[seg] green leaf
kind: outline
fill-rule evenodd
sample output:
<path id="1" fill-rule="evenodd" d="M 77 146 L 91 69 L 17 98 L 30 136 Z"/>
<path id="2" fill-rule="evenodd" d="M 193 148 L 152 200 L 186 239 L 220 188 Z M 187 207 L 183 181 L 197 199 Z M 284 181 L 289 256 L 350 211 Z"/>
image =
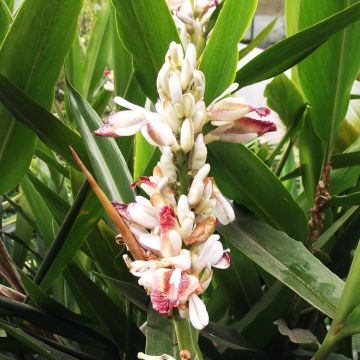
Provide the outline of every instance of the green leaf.
<path id="1" fill-rule="evenodd" d="M 269 24 L 265 26 L 253 40 L 244 48 L 239 51 L 239 60 L 243 58 L 248 54 L 255 48 L 261 44 L 270 33 L 274 27 L 279 17 L 275 17 Z"/>
<path id="2" fill-rule="evenodd" d="M 50 246 L 59 228 L 58 223 L 54 219 L 50 211 L 45 202 L 32 183 L 26 175 L 20 183 L 22 189 L 36 220 L 36 226 L 40 233 L 44 242 L 48 246 Z"/>
<path id="3" fill-rule="evenodd" d="M 133 0 L 112 0 L 117 12 L 117 25 L 120 36 L 124 45 L 133 57 L 133 62 L 136 75 L 144 92 L 150 99 L 154 100 L 157 98 L 156 83 L 157 74 L 164 62 L 164 58 L 171 42 L 181 43 L 179 36 L 170 12 L 165 0 L 131 1 Z"/>
<path id="4" fill-rule="evenodd" d="M 344 285 L 343 281 L 333 273 L 305 248 L 303 244 L 290 238 L 284 233 L 276 230 L 247 214 L 237 211 L 236 214 L 236 221 L 226 226 L 219 228 L 221 235 L 261 267 L 293 290 L 300 296 L 315 307 L 327 315 L 333 317 Z"/>
<path id="5" fill-rule="evenodd" d="M 44 201 L 54 217 L 57 223 L 61 224 L 66 214 L 70 207 L 69 204 L 56 193 L 49 188 L 42 182 L 31 173 L 27 172 L 27 177 L 31 182 L 34 187 L 39 193 L 42 197 Z"/>
<path id="6" fill-rule="evenodd" d="M 241 320 L 233 326 L 246 338 L 246 339 L 259 348 L 264 348 L 271 340 L 277 331 L 276 327 L 274 326 L 273 321 L 288 314 L 294 295 L 292 291 L 279 282 L 277 282 L 271 286 L 261 298 Z"/>
<path id="7" fill-rule="evenodd" d="M 91 280 L 88 277 L 80 267 L 74 263 L 71 263 L 68 267 L 70 274 L 69 276 L 73 279 L 77 287 L 77 289 L 72 288 L 72 291 L 77 291 L 78 295 L 82 294 L 82 299 L 87 302 L 92 309 L 92 311 L 100 321 L 101 323 L 105 324 L 108 329 L 110 334 L 123 350 L 126 350 L 127 344 L 129 340 L 124 336 L 123 327 L 127 322 L 127 319 L 124 311 L 117 306 L 100 287 Z M 143 338 L 139 329 L 131 322 L 131 329 L 134 335 L 133 341 L 130 344 L 130 348 L 131 352 L 128 354 L 130 358 L 136 354 L 136 346 L 144 346 L 143 345 Z M 91 293 L 91 297 L 87 295 Z M 122 327 L 118 325 L 122 323 Z"/>
<path id="8" fill-rule="evenodd" d="M 52 103 L 55 84 L 60 72 L 64 58 L 69 49 L 75 34 L 78 16 L 82 6 L 82 0 L 71 0 L 65 3 L 53 0 L 24 1 L 0 49 L 0 73 L 6 76 L 36 101 L 46 108 L 50 108 Z M 23 176 L 29 164 L 35 148 L 35 135 L 22 124 L 16 122 L 2 105 L 0 111 L 0 194 L 10 190 Z"/>
<path id="9" fill-rule="evenodd" d="M 318 23 L 280 41 L 267 49 L 244 66 L 239 70 L 236 76 L 236 81 L 243 87 L 275 76 L 294 66 L 309 55 L 334 34 L 350 25 L 360 19 L 360 3 L 356 3 L 348 8 Z"/>
<path id="10" fill-rule="evenodd" d="M 51 169 L 55 170 L 60 174 L 65 177 L 68 178 L 70 177 L 68 169 L 55 158 L 51 152 L 45 145 L 40 142 L 38 142 L 34 155 L 36 156 L 48 165 L 49 169 Z"/>
<path id="11" fill-rule="evenodd" d="M 5 330 L 7 334 L 17 339 L 24 345 L 32 349 L 37 353 L 47 359 L 52 360 L 75 360 L 77 359 L 69 355 L 56 350 L 50 346 L 38 340 L 17 327 L 12 326 L 8 323 L 0 320 L 0 326 Z"/>
<path id="12" fill-rule="evenodd" d="M 220 288 L 226 299 L 225 301 L 231 306 L 233 312 L 239 317 L 243 316 L 258 301 L 262 294 L 260 278 L 254 263 L 236 248 L 227 242 L 226 242 L 223 248 L 229 248 L 231 255 L 231 267 L 226 271 L 214 269 L 214 273 L 217 285 Z"/>
<path id="13" fill-rule="evenodd" d="M 206 81 L 205 100 L 207 104 L 223 92 L 233 81 L 235 77 L 238 58 L 238 50 L 237 45 L 242 38 L 250 24 L 254 15 L 257 4 L 257 0 L 227 0 L 224 4 L 221 10 L 215 25 L 200 60 L 200 70 L 204 73 Z"/>
<path id="14" fill-rule="evenodd" d="M 97 88 L 103 77 L 103 71 L 104 71 L 108 61 L 110 51 L 111 37 L 109 36 L 110 26 L 110 2 L 105 2 L 97 17 L 95 25 L 92 30 L 85 55 L 83 81 L 83 89 L 82 94 L 88 99 L 92 99 Z"/>
<path id="15" fill-rule="evenodd" d="M 94 345 L 102 348 L 107 347 L 112 348 L 113 345 L 109 339 L 89 328 L 84 326 L 74 325 L 67 321 L 49 314 L 32 306 L 0 296 L 0 309 L 13 317 L 25 320 L 41 328 L 55 333 L 68 338 L 73 339 L 81 343 Z"/>
<path id="16" fill-rule="evenodd" d="M 17 87 L 5 77 L 0 74 L 0 99 L 17 120 L 35 132 L 38 137 L 50 148 L 60 155 L 71 165 L 77 167 L 75 162 L 68 147 L 69 145 L 77 149 L 78 154 L 83 160 L 85 164 L 89 163 L 88 158 L 81 139 L 77 133 L 68 127 L 44 108 L 32 100 L 27 96 Z"/>
<path id="17" fill-rule="evenodd" d="M 246 340 L 239 334 L 237 330 L 232 327 L 221 324 L 214 323 L 209 321 L 209 324 L 201 331 L 201 335 L 215 342 L 226 346 L 233 349 L 240 350 L 253 351 L 257 350 L 252 349 Z"/>
<path id="18" fill-rule="evenodd" d="M 67 76 L 70 81 L 78 91 L 82 91 L 82 86 L 84 74 L 84 69 L 83 65 L 84 59 L 84 55 L 82 47 L 81 42 L 80 36 L 78 34 L 75 38 L 67 56 L 65 60 L 65 67 Z"/>
<path id="19" fill-rule="evenodd" d="M 112 57 L 113 69 L 115 92 L 116 95 L 123 97 L 125 96 L 128 90 L 131 81 L 134 75 L 133 68 L 133 63 L 131 54 L 125 48 L 117 30 L 116 11 L 115 7 L 112 5 L 110 9 L 110 15 L 111 32 L 112 42 Z"/>
<path id="20" fill-rule="evenodd" d="M 342 121 L 344 120 L 349 103 L 352 85 L 357 76 L 360 65 L 360 44 L 358 37 L 360 29 L 360 22 L 353 24 L 348 19 L 350 25 L 340 32 L 331 37 L 328 41 L 302 62 L 298 67 L 298 73 L 302 88 L 311 106 L 311 115 L 313 127 L 316 133 L 327 145 L 327 156 L 330 156 L 331 149 Z M 326 0 L 320 0 L 315 3 L 311 0 L 303 0 L 300 6 L 299 29 L 305 28 L 345 9 L 350 10 L 350 5 L 359 6 L 358 0 L 350 0 L 335 2 L 330 2 Z M 321 92 L 317 86 L 313 84 L 321 84 Z"/>
<path id="21" fill-rule="evenodd" d="M 330 184 L 330 193 L 333 195 L 338 195 L 349 189 L 357 184 L 360 174 L 360 165 L 355 165 L 357 166 L 352 166 L 348 168 L 338 169 L 334 170 L 331 175 Z M 348 154 L 357 153 L 360 149 L 360 139 L 358 139 L 344 151 L 343 155 L 347 156 Z"/>
<path id="22" fill-rule="evenodd" d="M 323 144 L 313 129 L 311 115 L 308 110 L 305 115 L 303 123 L 304 125 L 299 137 L 299 151 L 301 167 L 302 182 L 307 201 L 306 206 L 308 208 L 312 207 L 315 195 L 316 187 L 320 178 L 323 161 L 322 155 L 323 153 Z"/>
<path id="23" fill-rule="evenodd" d="M 359 207 L 360 206 L 353 206 L 348 210 L 338 219 L 327 228 L 317 239 L 314 245 L 314 249 L 321 249 L 335 234 L 352 215 Z"/>
<path id="24" fill-rule="evenodd" d="M 176 344 L 175 336 L 174 331 L 171 320 L 167 318 L 166 314 L 160 314 L 153 309 L 151 303 L 150 303 L 148 307 L 147 323 L 146 346 L 145 353 L 149 355 L 155 355 L 166 354 L 171 356 L 175 356 L 175 348 L 174 344 Z"/>
<path id="25" fill-rule="evenodd" d="M 139 133 L 135 135 L 135 143 L 134 166 L 134 179 L 138 179 L 139 176 L 143 175 L 146 168 L 154 153 L 155 149 L 155 147 L 148 143 L 144 137 Z"/>
<path id="26" fill-rule="evenodd" d="M 305 214 L 296 203 L 284 186 L 265 164 L 260 159 L 244 146 L 239 144 L 231 144 L 220 142 L 209 144 L 210 153 L 209 158 L 216 181 L 223 193 L 229 198 L 244 204 L 257 214 L 276 227 L 284 231 L 290 236 L 298 240 L 304 241 L 307 229 Z M 274 199 L 278 203 L 274 207 Z"/>
<path id="27" fill-rule="evenodd" d="M 103 123 L 96 113 L 85 99 L 68 83 L 67 85 L 68 89 L 67 94 L 72 118 L 76 121 L 82 135 L 92 165 L 100 185 L 107 195 L 112 200 L 118 200 L 127 203 L 134 200 L 134 192 L 131 188 L 132 178 L 125 161 L 114 139 L 110 138 L 102 138 L 94 136 L 92 132 L 102 126 Z"/>
<path id="28" fill-rule="evenodd" d="M 299 89 L 294 82 L 289 79 L 285 74 L 281 74 L 273 79 L 265 88 L 264 95 L 267 99 L 267 105 L 278 114 L 283 123 L 288 127 L 292 124 L 296 116 L 304 105 L 305 104 L 305 100 L 302 94 Z"/>
<path id="29" fill-rule="evenodd" d="M 96 274 L 104 279 L 108 283 L 113 285 L 119 292 L 121 294 L 134 304 L 144 311 L 148 310 L 149 299 L 143 289 L 136 285 L 109 277 L 102 274 Z"/>
<path id="30" fill-rule="evenodd" d="M 103 213 L 103 210 L 93 192 L 89 190 L 88 184 L 84 184 L 76 197 L 72 206 L 58 232 L 34 280 L 36 284 L 41 284 L 41 288 L 47 288 L 52 280 L 56 278 L 67 264 L 75 257 L 77 251 L 81 246 L 87 236 L 92 232 Z"/>
<path id="31" fill-rule="evenodd" d="M 345 206 L 360 205 L 360 192 L 355 192 L 350 194 L 341 196 L 332 196 L 331 200 L 329 201 L 329 205 L 332 206 Z"/>
<path id="32" fill-rule="evenodd" d="M 12 7 L 12 0 L 8 1 L 2 0 L 0 0 L 0 44 L 1 44 L 13 20 L 13 17 L 11 12 L 10 7 Z"/>

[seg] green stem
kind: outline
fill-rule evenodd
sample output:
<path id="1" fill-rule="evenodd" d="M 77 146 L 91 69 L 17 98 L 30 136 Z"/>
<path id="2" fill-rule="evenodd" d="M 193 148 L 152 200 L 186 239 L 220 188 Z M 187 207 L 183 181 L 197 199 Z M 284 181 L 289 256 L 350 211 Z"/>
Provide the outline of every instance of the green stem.
<path id="1" fill-rule="evenodd" d="M 360 243 L 359 241 L 351 266 L 343 292 L 332 323 L 328 333 L 318 351 L 312 359 L 317 360 L 326 359 L 334 346 L 339 340 L 351 334 L 351 333 L 346 332 L 346 320 L 349 315 L 360 303 L 360 290 L 358 285 L 358 281 L 360 274 Z"/>
<path id="2" fill-rule="evenodd" d="M 318 360 L 327 359 L 330 354 L 331 354 L 332 350 L 339 338 L 338 338 L 329 331 L 332 329 L 330 329 L 318 351 L 316 352 L 312 359 L 313 360 Z"/>
<path id="3" fill-rule="evenodd" d="M 201 352 L 197 343 L 197 330 L 193 329 L 188 319 L 182 319 L 179 317 L 174 317 L 173 322 L 177 339 L 179 351 L 186 350 L 190 352 L 192 360 L 203 360 Z"/>

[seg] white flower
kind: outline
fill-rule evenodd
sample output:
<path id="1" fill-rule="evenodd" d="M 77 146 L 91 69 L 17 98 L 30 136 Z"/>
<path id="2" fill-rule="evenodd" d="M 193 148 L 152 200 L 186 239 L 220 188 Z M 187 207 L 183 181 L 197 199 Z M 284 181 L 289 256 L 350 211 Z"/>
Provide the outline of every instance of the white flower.
<path id="1" fill-rule="evenodd" d="M 189 297 L 189 318 L 191 323 L 194 328 L 198 330 L 202 330 L 204 327 L 208 325 L 209 321 L 209 317 L 205 306 L 201 299 L 195 294 L 194 294 Z"/>

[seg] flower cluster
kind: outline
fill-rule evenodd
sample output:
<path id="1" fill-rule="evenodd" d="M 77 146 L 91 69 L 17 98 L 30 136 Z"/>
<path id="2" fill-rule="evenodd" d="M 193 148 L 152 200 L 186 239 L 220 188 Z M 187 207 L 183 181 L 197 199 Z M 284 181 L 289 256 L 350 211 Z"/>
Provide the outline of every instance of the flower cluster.
<path id="1" fill-rule="evenodd" d="M 194 0 L 192 5 L 190 1 L 178 0 L 168 0 L 167 3 L 173 15 L 173 18 L 178 30 L 182 42 L 186 47 L 189 43 L 193 43 L 199 49 L 203 43 L 205 38 L 208 23 L 213 12 L 218 4 L 218 0 Z"/>
<path id="2" fill-rule="evenodd" d="M 174 308 L 178 309 L 180 316 L 189 318 L 195 329 L 201 329 L 208 324 L 209 318 L 204 304 L 199 297 L 210 284 L 214 267 L 224 269 L 230 265 L 229 251 L 224 249 L 219 235 L 214 234 L 217 223 L 225 225 L 234 220 L 234 213 L 231 205 L 216 186 L 213 178 L 209 176 L 210 165 L 206 163 L 207 152 L 206 143 L 217 140 L 241 142 L 247 139 L 277 129 L 273 123 L 249 118 L 248 113 L 254 113 L 265 117 L 268 113 L 268 109 L 256 108 L 243 104 L 233 97 L 222 98 L 234 89 L 234 85 L 219 98 L 207 107 L 204 102 L 205 80 L 204 75 L 198 68 L 195 47 L 191 42 L 184 53 L 181 45 L 171 43 L 165 58 L 165 62 L 158 75 L 157 84 L 159 99 L 155 106 L 156 113 L 130 103 L 123 98 L 115 97 L 114 102 L 128 109 L 112 114 L 102 128 L 94 132 L 101 136 L 128 136 L 140 131 L 148 142 L 159 147 L 162 154 L 158 163 L 153 170 L 153 175 L 140 177 L 132 186 L 139 186 L 148 197 L 137 196 L 135 203 L 123 204 L 115 201 L 113 204 L 118 212 L 127 222 L 138 243 L 146 252 L 146 260 L 132 260 L 128 255 L 123 256 L 131 273 L 139 278 L 139 284 L 143 286 L 150 296 L 153 308 L 160 313 L 171 315 Z M 209 122 L 216 128 L 204 136 L 202 127 Z"/>

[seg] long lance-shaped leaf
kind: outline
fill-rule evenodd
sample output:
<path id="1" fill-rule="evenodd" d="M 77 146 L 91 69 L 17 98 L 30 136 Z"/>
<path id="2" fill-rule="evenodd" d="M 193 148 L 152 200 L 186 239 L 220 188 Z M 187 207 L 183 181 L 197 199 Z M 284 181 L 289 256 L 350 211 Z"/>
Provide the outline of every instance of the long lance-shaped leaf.
<path id="1" fill-rule="evenodd" d="M 237 72 L 236 81 L 242 87 L 270 78 L 279 74 L 292 67 L 309 55 L 334 34 L 350 25 L 360 19 L 360 2 L 357 3 L 338 13 L 279 42 L 267 49 L 244 66 Z"/>
<path id="2" fill-rule="evenodd" d="M 113 349 L 114 345 L 108 338 L 88 327 L 83 325 L 71 323 L 67 320 L 64 320 L 58 317 L 51 315 L 32 306 L 8 299 L 0 296 L 0 307 L 2 311 L 14 317 L 23 319 L 43 329 L 48 330 L 70 339 L 73 339 L 81 343 L 92 344 L 101 347 L 106 347 Z"/>
<path id="3" fill-rule="evenodd" d="M 305 248 L 303 244 L 288 237 L 285 233 L 275 230 L 268 225 L 243 212 L 237 211 L 235 222 L 219 228 L 220 234 L 252 260 L 269 273 L 285 284 L 308 302 L 321 311 L 331 317 L 333 317 L 338 304 L 345 283 L 333 273 Z"/>
<path id="4" fill-rule="evenodd" d="M 105 2 L 102 7 L 102 8 L 97 16 L 96 23 L 91 33 L 85 56 L 84 64 L 83 87 L 83 93 L 85 97 L 91 100 L 101 79 L 109 57 L 110 47 L 110 41 L 111 39 L 109 35 L 110 25 L 110 2 Z"/>
<path id="5" fill-rule="evenodd" d="M 69 234 L 73 225 L 88 194 L 89 190 L 89 185 L 86 181 L 75 198 L 74 203 L 66 217 L 57 234 L 55 239 L 50 248 L 40 268 L 35 277 L 34 281 L 37 285 L 42 283 L 51 266 L 53 266 L 54 261 L 63 246 L 65 240 Z"/>
<path id="6" fill-rule="evenodd" d="M 121 152 L 114 139 L 94 136 L 93 131 L 103 126 L 103 123 L 92 107 L 68 82 L 67 85 L 67 91 L 70 113 L 70 115 L 77 124 L 82 135 L 89 158 L 98 180 L 104 191 L 112 200 L 119 200 L 125 203 L 134 201 L 134 192 L 130 185 L 132 182 L 132 178 Z"/>
<path id="7" fill-rule="evenodd" d="M 200 70 L 204 72 L 207 85 L 205 91 L 205 100 L 208 104 L 217 96 L 221 94 L 233 81 L 235 76 L 238 58 L 238 50 L 237 45 L 246 31 L 251 22 L 257 6 L 257 0 L 227 0 L 224 4 L 221 10 L 213 30 L 211 36 L 201 57 L 200 64 Z"/>
<path id="8" fill-rule="evenodd" d="M 28 96 L 4 76 L 0 74 L 0 100 L 7 109 L 11 112 L 15 119 L 36 133 L 36 134 L 46 145 L 64 158 L 71 166 L 77 166 L 67 146 L 70 145 L 77 149 L 78 153 L 86 164 L 90 164 L 80 136 L 74 131 L 61 122 L 59 119 L 54 116 L 43 107 L 29 98 Z"/>
<path id="9" fill-rule="evenodd" d="M 340 125 L 344 119 L 349 105 L 351 88 L 358 74 L 360 65 L 360 43 L 359 38 L 360 22 L 356 22 L 333 36 L 328 41 L 298 65 L 298 73 L 302 89 L 311 106 L 310 110 L 313 128 L 320 139 L 327 144 L 323 160 L 328 161 Z M 307 27 L 343 9 L 351 9 L 350 5 L 359 5 L 358 0 L 350 0 L 333 2 L 325 0 L 319 0 L 314 3 L 312 0 L 303 0 L 300 5 L 299 28 Z M 321 84 L 321 92 L 314 84 Z"/>
<path id="10" fill-rule="evenodd" d="M 32 349 L 37 353 L 46 359 L 51 360 L 61 359 L 62 360 L 76 360 L 76 358 L 60 352 L 38 340 L 33 337 L 22 330 L 13 326 L 8 323 L 4 321 L 0 321 L 0 326 L 5 330 L 7 334 L 17 339 L 24 345 Z"/>
<path id="11" fill-rule="evenodd" d="M 82 7 L 82 0 L 70 0 L 62 3 L 57 0 L 35 0 L 23 2 L 0 49 L 0 73 L 6 76 L 35 100 L 46 108 L 50 108 L 52 103 L 56 81 L 60 73 L 65 56 L 73 40 L 76 31 L 78 16 Z M 28 166 L 35 148 L 35 134 L 23 125 L 15 121 L 10 113 L 6 110 L 4 106 L 0 106 L 0 193 L 6 192 L 18 183 Z"/>
<path id="12" fill-rule="evenodd" d="M 133 57 L 135 72 L 144 92 L 150 99 L 154 100 L 157 98 L 156 83 L 157 74 L 164 62 L 164 58 L 171 41 L 181 43 L 179 36 L 170 12 L 165 0 L 150 0 L 144 1 L 122 0 L 112 0 L 117 12 L 117 25 L 119 33 L 124 45 Z"/>
<path id="13" fill-rule="evenodd" d="M 139 245 L 133 234 L 125 223 L 103 191 L 98 185 L 95 180 L 91 174 L 84 165 L 81 160 L 73 149 L 71 149 L 74 157 L 80 168 L 86 177 L 89 183 L 105 210 L 108 215 L 114 223 L 122 236 L 123 240 L 131 252 L 135 259 L 144 259 L 145 257 L 144 251 Z"/>
<path id="14" fill-rule="evenodd" d="M 227 197 L 244 204 L 261 217 L 274 226 L 284 231 L 290 236 L 298 240 L 304 241 L 307 229 L 305 214 L 278 179 L 265 164 L 248 149 L 244 146 L 239 144 L 218 143 L 209 144 L 210 153 L 209 156 L 210 163 L 217 183 Z M 274 199 L 276 199 L 276 207 L 274 204 Z"/>

